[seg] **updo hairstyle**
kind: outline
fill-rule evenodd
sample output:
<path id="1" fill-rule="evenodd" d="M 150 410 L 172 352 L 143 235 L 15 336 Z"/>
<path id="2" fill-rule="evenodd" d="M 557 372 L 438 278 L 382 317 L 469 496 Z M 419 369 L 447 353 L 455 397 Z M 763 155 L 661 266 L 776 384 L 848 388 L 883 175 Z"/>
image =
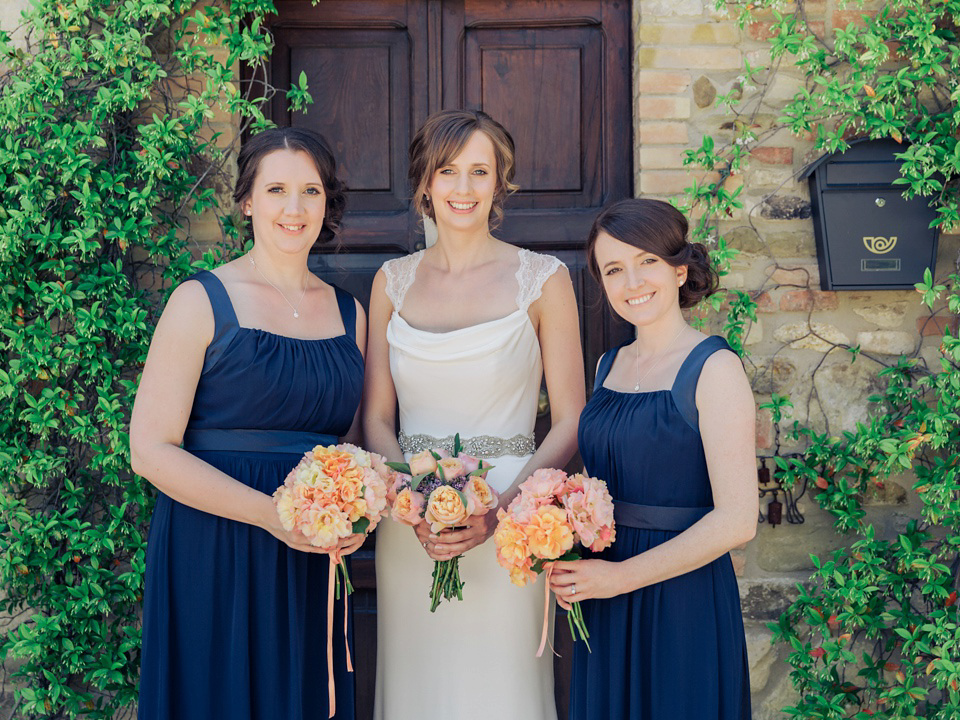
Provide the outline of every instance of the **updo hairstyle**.
<path id="1" fill-rule="evenodd" d="M 281 127 L 267 129 L 254 136 L 242 146 L 237 162 L 238 174 L 233 196 L 237 204 L 242 204 L 250 195 L 261 161 L 270 153 L 280 150 L 303 151 L 311 157 L 321 178 L 326 199 L 326 204 L 323 224 L 317 242 L 326 243 L 339 234 L 345 206 L 345 185 L 336 176 L 336 160 L 326 139 L 317 132 L 303 128 Z"/>
<path id="2" fill-rule="evenodd" d="M 599 232 L 604 232 L 615 239 L 657 256 L 673 267 L 687 266 L 687 276 L 683 285 L 679 287 L 679 304 L 681 308 L 692 308 L 702 299 L 718 291 L 719 277 L 711 262 L 706 248 L 700 243 L 692 243 L 687 241 L 688 223 L 686 217 L 669 203 L 658 200 L 629 197 L 606 206 L 595 219 L 588 236 L 587 249 L 588 267 L 594 278 L 602 285 L 602 278 L 595 255 L 595 246 Z"/>
<path id="3" fill-rule="evenodd" d="M 493 144 L 496 163 L 496 184 L 489 223 L 491 229 L 498 227 L 503 219 L 503 204 L 507 196 L 520 188 L 512 182 L 515 172 L 515 147 L 511 135 L 504 127 L 482 111 L 470 110 L 445 110 L 432 114 L 418 131 L 409 148 L 409 177 L 413 190 L 413 206 L 418 215 L 426 215 L 435 221 L 435 212 L 428 195 L 428 189 L 435 173 L 458 156 L 473 134 L 478 131 L 485 133 Z"/>

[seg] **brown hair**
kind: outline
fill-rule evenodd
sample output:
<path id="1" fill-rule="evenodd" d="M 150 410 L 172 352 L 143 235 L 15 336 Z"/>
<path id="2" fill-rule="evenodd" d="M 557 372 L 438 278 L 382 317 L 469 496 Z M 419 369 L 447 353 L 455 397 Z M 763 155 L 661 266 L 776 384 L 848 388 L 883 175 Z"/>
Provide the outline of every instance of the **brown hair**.
<path id="1" fill-rule="evenodd" d="M 249 197 L 262 159 L 272 152 L 285 149 L 304 152 L 311 157 L 321 178 L 326 199 L 325 215 L 318 242 L 325 243 L 332 239 L 339 233 L 345 205 L 345 185 L 336 176 L 336 160 L 326 139 L 320 134 L 305 128 L 282 127 L 267 129 L 256 135 L 243 145 L 237 159 L 238 174 L 233 196 L 236 203 L 242 203 Z"/>
<path id="2" fill-rule="evenodd" d="M 586 247 L 588 267 L 594 278 L 602 285 L 602 279 L 595 255 L 595 246 L 599 232 L 604 232 L 615 239 L 657 256 L 673 267 L 687 266 L 687 276 L 685 282 L 679 289 L 679 303 L 681 308 L 692 308 L 702 299 L 718 291 L 719 277 L 711 262 L 706 248 L 700 243 L 687 242 L 688 221 L 681 212 L 668 203 L 657 200 L 637 198 L 630 198 L 615 202 L 603 208 L 591 227 Z"/>
<path id="3" fill-rule="evenodd" d="M 435 113 L 428 118 L 418 131 L 409 148 L 409 177 L 413 191 L 413 206 L 418 215 L 426 215 L 435 220 L 434 210 L 427 195 L 427 189 L 436 171 L 454 159 L 463 149 L 474 132 L 480 131 L 486 134 L 493 143 L 496 162 L 496 187 L 493 200 L 490 223 L 491 230 L 498 227 L 503 219 L 503 204 L 507 196 L 517 190 L 518 186 L 512 182 L 515 170 L 515 147 L 510 132 L 484 112 L 472 110 L 446 110 Z"/>

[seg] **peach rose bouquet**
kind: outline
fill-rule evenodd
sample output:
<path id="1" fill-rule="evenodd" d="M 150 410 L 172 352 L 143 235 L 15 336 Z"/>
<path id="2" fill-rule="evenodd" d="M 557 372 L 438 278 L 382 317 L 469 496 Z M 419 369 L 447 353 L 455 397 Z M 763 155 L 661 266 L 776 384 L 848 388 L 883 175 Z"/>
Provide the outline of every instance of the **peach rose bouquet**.
<path id="1" fill-rule="evenodd" d="M 543 571 L 552 572 L 552 562 L 573 560 L 582 557 L 576 546 L 587 547 L 595 553 L 610 546 L 616 540 L 612 499 L 605 483 L 601 480 L 580 474 L 568 475 L 560 470 L 545 468 L 537 470 L 519 486 L 519 493 L 505 510 L 498 510 L 498 524 L 494 537 L 498 562 L 509 571 L 512 582 L 522 587 Z M 573 638 L 580 638 L 589 646 L 587 631 L 579 602 L 574 602 L 567 616 Z M 547 629 L 545 612 L 544 628 L 537 657 L 543 653 Z M 549 604 L 549 582 L 545 602 Z"/>
<path id="2" fill-rule="evenodd" d="M 467 517 L 483 515 L 498 504 L 498 495 L 484 479 L 493 466 L 483 460 L 461 453 L 460 437 L 455 435 L 452 455 L 440 449 L 429 449 L 412 456 L 408 463 L 385 463 L 397 472 L 393 485 L 388 491 L 393 519 L 413 527 L 426 520 L 434 533 L 459 526 Z M 430 612 L 435 612 L 442 599 L 463 599 L 458 556 L 450 560 L 435 562 L 430 596 Z"/>
<path id="3" fill-rule="evenodd" d="M 273 496 L 282 525 L 286 531 L 299 530 L 313 546 L 333 551 L 342 539 L 357 533 L 367 534 L 374 529 L 387 510 L 387 480 L 393 476 L 382 456 L 345 443 L 340 445 L 318 446 L 307 452 Z M 335 595 L 339 599 L 341 581 L 347 594 L 354 592 L 345 562 L 333 552 L 331 558 Z"/>

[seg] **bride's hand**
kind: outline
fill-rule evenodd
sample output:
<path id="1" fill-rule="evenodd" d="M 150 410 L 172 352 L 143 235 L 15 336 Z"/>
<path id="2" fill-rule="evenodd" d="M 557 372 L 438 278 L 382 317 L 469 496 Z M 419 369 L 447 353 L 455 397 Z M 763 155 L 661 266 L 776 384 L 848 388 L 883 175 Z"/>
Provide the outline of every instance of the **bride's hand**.
<path id="1" fill-rule="evenodd" d="M 483 543 L 493 535 L 497 525 L 496 512 L 490 511 L 480 516 L 471 516 L 464 521 L 462 526 L 455 530 L 444 530 L 437 534 L 430 533 L 421 542 L 426 544 L 427 554 L 433 559 L 439 561 L 450 560 Z M 422 523 L 423 527 L 429 532 L 428 523 Z M 418 529 L 418 537 L 421 535 Z"/>

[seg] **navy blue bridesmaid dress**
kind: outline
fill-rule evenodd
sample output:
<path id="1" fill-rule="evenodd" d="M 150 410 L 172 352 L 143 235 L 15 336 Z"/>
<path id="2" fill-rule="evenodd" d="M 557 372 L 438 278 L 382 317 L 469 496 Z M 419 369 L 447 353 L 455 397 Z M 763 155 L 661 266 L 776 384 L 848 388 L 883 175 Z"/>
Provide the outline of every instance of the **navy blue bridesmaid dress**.
<path id="1" fill-rule="evenodd" d="M 326 642 L 326 608 L 329 556 L 292 550 L 261 528 L 209 514 L 179 503 L 160 493 L 151 523 L 147 545 L 139 720 L 321 720 L 328 717 Z M 271 495 L 305 452 L 317 444 L 333 443 L 349 429 L 362 393 L 363 359 L 355 340 L 355 304 L 351 296 L 337 288 L 337 299 L 346 333 L 321 340 L 293 339 L 257 329 L 240 327 L 224 286 L 213 273 L 201 272 L 191 278 L 202 283 L 209 297 L 215 320 L 215 334 L 208 348 L 183 443 L 185 449 L 236 480 Z M 334 643 L 337 718 L 353 719 L 353 678 L 347 671 L 343 640 Z M 336 603 L 335 638 L 343 636 L 343 603 Z"/>
<path id="2" fill-rule="evenodd" d="M 584 601 L 582 607 L 593 651 L 589 653 L 583 643 L 575 644 L 569 717 L 576 720 L 749 720 L 751 714 L 747 658 L 738 589 L 729 554 L 706 565 L 683 575 L 614 598 Z M 673 538 L 712 510 L 713 500 L 698 424 L 695 391 L 703 364 L 714 351 L 730 348 L 721 337 L 708 337 L 693 349 L 683 363 L 671 390 L 634 393 L 618 392 L 602 386 L 619 348 L 606 354 L 599 364 L 594 392 L 581 415 L 578 435 L 579 449 L 588 473 L 606 481 L 615 502 L 616 541 L 609 549 L 594 556 L 613 561 L 625 560 Z"/>

